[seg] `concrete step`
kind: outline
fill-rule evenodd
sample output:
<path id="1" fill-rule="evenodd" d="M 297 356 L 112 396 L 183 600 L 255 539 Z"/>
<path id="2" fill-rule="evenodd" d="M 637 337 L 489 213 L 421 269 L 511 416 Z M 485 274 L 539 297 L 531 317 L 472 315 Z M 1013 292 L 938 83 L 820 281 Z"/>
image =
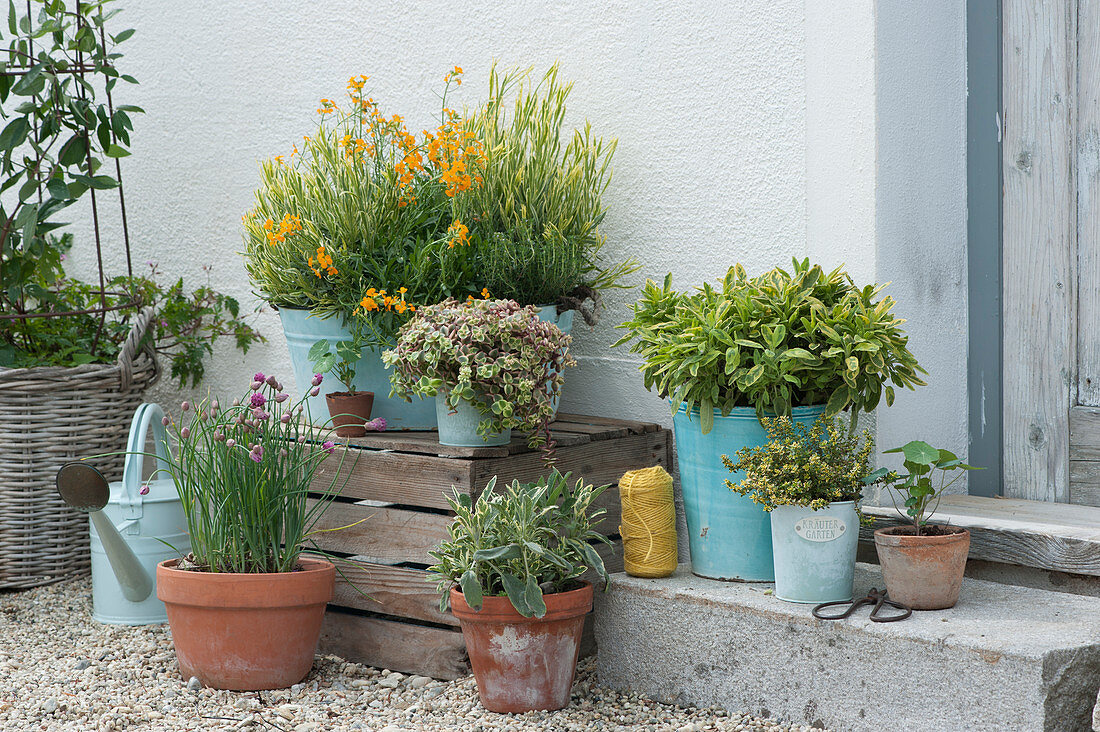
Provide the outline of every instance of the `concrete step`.
<path id="1" fill-rule="evenodd" d="M 1091 729 L 1100 682 L 1100 599 L 968 579 L 964 581 L 959 604 L 949 611 L 915 612 L 911 618 L 897 623 L 871 623 L 866 609 L 843 621 L 821 621 L 812 617 L 809 606 L 786 603 L 771 596 L 769 584 L 722 582 L 695 577 L 684 564 L 671 578 L 651 580 L 614 574 L 609 593 L 597 593 L 595 619 L 600 682 L 670 703 L 712 705 L 840 731 L 925 730 L 940 732 L 959 730 L 1078 732 Z M 884 585 L 877 565 L 857 564 L 856 595 Z"/>

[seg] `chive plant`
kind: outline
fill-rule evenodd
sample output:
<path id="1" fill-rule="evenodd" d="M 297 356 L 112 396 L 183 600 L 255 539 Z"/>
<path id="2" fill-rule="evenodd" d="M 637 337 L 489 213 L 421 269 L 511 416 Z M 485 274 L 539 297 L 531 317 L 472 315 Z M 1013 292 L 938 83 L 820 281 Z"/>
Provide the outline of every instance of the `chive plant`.
<path id="1" fill-rule="evenodd" d="M 183 401 L 178 419 L 164 418 L 163 422 L 178 445 L 174 455 L 170 449 L 167 471 L 176 484 L 188 524 L 195 569 L 212 572 L 277 573 L 294 571 L 321 515 L 336 494 L 346 452 L 342 452 L 339 464 L 317 502 L 308 501 L 311 484 L 323 462 L 335 453 L 335 443 L 315 439 L 306 396 L 294 403 L 275 377 L 256 372 L 244 397 L 227 406 L 210 397 L 195 406 Z M 309 395 L 316 396 L 323 376 L 315 374 Z"/>

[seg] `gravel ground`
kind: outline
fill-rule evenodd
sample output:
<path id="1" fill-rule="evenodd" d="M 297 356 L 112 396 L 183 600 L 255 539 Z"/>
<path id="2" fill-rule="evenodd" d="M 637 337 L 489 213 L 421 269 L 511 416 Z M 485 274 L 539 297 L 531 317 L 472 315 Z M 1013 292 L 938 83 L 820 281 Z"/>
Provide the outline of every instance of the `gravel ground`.
<path id="1" fill-rule="evenodd" d="M 714 710 L 664 705 L 636 695 L 625 695 L 598 686 L 591 660 L 581 663 L 571 705 L 563 711 L 507 715 L 489 713 L 480 706 L 472 676 L 449 683 L 399 674 L 347 662 L 335 656 L 318 656 L 310 676 L 303 683 L 282 692 L 238 693 L 200 688 L 179 676 L 167 626 L 124 627 L 97 624 L 91 620 L 90 581 L 80 580 L 18 593 L 0 593 L 0 731 L 43 730 L 182 730 L 237 729 L 294 731 L 399 730 L 675 730 L 682 732 L 709 730 L 749 730 L 788 731 L 810 729 Z"/>

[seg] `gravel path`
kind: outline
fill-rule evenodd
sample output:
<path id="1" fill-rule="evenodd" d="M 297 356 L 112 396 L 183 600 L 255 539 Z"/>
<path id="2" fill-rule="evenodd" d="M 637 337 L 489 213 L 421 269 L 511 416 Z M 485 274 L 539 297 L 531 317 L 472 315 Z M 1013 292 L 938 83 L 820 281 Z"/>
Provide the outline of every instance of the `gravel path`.
<path id="1" fill-rule="evenodd" d="M 0 729 L 9 732 L 40 730 L 186 730 L 235 729 L 295 731 L 400 730 L 673 730 L 684 732 L 708 730 L 767 730 L 771 732 L 807 729 L 720 711 L 669 706 L 635 695 L 625 695 L 597 686 L 592 661 L 582 661 L 571 706 L 559 712 L 504 715 L 487 712 L 479 704 L 472 676 L 451 683 L 388 672 L 348 662 L 333 656 L 318 656 L 309 678 L 291 689 L 273 692 L 234 693 L 191 687 L 179 677 L 167 626 L 124 627 L 97 624 L 90 619 L 90 582 L 83 579 L 19 593 L 0 593 Z"/>

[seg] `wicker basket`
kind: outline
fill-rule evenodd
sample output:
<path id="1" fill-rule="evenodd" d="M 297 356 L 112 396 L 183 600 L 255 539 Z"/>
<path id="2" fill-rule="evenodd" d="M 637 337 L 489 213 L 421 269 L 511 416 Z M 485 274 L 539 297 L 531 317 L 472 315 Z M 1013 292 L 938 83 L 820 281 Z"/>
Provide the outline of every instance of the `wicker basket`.
<path id="1" fill-rule="evenodd" d="M 89 533 L 87 516 L 68 507 L 60 498 L 55 488 L 55 473 L 64 462 L 87 456 L 125 450 L 129 423 L 146 389 L 159 379 L 159 369 L 151 346 L 138 347 L 154 313 L 150 307 L 139 314 L 114 366 L 88 365 L 72 368 L 52 367 L 0 370 L 0 589 L 22 589 L 52 583 L 89 572 Z M 115 456 L 89 461 L 110 480 L 121 480 L 123 457 Z"/>

